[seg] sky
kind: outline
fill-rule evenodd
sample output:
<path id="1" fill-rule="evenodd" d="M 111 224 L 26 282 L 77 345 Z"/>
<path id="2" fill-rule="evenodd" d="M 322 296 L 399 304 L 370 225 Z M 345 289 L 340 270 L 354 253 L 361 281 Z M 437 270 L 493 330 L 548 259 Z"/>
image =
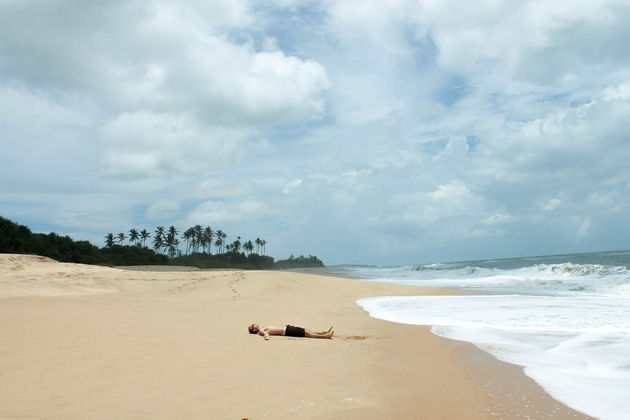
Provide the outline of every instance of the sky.
<path id="1" fill-rule="evenodd" d="M 196 224 L 224 230 L 229 240 L 264 238 L 268 254 L 279 260 L 293 254 L 316 255 L 327 264 L 407 264 L 629 249 L 630 243 L 630 4 L 627 0 L 518 1 L 504 0 L 357 1 L 261 0 L 166 1 L 0 0 L 0 215 L 39 232 L 54 232 L 103 247 L 105 234 L 174 225 L 181 231 Z"/>

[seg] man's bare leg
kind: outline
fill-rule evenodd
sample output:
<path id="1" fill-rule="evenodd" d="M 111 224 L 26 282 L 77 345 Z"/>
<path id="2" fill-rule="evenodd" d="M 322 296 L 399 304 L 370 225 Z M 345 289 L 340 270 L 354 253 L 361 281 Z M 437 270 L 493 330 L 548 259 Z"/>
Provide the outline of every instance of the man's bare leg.
<path id="1" fill-rule="evenodd" d="M 310 331 L 314 334 L 318 334 L 323 335 L 327 334 L 331 332 L 333 328 L 333 326 L 330 326 L 328 330 L 322 331 Z"/>
<path id="2" fill-rule="evenodd" d="M 305 329 L 305 337 L 311 338 L 315 338 L 330 339 L 334 335 L 334 331 L 332 331 L 332 328 L 325 332 L 314 332 L 308 329 Z"/>

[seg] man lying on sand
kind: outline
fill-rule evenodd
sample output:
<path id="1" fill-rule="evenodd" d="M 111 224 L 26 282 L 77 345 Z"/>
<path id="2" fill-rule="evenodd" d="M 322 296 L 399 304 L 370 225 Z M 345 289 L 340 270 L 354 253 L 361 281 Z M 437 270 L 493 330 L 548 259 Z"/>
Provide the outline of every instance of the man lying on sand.
<path id="1" fill-rule="evenodd" d="M 321 338 L 331 339 L 334 333 L 332 325 L 327 331 L 312 331 L 305 328 L 288 325 L 281 327 L 269 326 L 261 327 L 255 323 L 249 326 L 248 330 L 250 334 L 257 334 L 264 336 L 265 340 L 269 340 L 269 335 L 280 335 L 296 337 Z"/>

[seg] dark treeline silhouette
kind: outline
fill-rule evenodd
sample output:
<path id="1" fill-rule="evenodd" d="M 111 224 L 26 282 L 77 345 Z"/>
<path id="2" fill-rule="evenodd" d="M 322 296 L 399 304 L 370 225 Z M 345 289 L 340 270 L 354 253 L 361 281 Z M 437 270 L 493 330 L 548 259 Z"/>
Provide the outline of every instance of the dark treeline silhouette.
<path id="1" fill-rule="evenodd" d="M 61 236 L 55 233 L 44 234 L 40 233 L 33 233 L 28 227 L 17 224 L 0 216 L 0 253 L 34 254 L 48 257 L 58 261 L 90 264 L 113 265 L 142 265 L 165 264 L 169 261 L 166 256 L 160 255 L 149 249 L 137 247 L 115 245 L 109 248 L 101 249 L 87 241 L 75 241 L 67 236 Z"/>
<path id="2" fill-rule="evenodd" d="M 275 263 L 274 267 L 283 269 L 292 268 L 315 267 L 323 267 L 325 266 L 322 261 L 315 256 L 308 255 L 308 257 L 300 256 L 296 258 L 292 255 L 286 260 L 280 260 Z"/>
<path id="3" fill-rule="evenodd" d="M 152 247 L 158 253 L 168 254 L 172 258 L 183 255 L 200 254 L 213 255 L 213 245 L 216 254 L 221 254 L 232 251 L 240 253 L 241 249 L 249 255 L 255 253 L 261 255 L 265 254 L 266 241 L 259 238 L 243 242 L 240 236 L 234 241 L 229 244 L 226 240 L 228 235 L 220 229 L 215 231 L 209 226 L 194 225 L 183 232 L 183 238 L 187 244 L 183 254 L 180 248 L 179 232 L 176 227 L 171 226 L 167 229 L 163 226 L 158 226 L 152 234 L 145 229 L 139 232 L 136 228 L 129 229 L 129 237 L 123 232 L 117 234 L 109 233 L 105 236 L 105 245 L 109 248 L 116 244 L 123 245 L 127 238 L 130 244 L 147 248 L 146 241 L 152 237 Z"/>
<path id="4" fill-rule="evenodd" d="M 42 255 L 63 262 L 69 262 L 117 266 L 126 265 L 178 265 L 195 266 L 201 268 L 233 268 L 254 269 L 323 266 L 322 262 L 315 257 L 289 258 L 291 266 L 277 265 L 272 257 L 265 255 L 266 241 L 262 239 L 243 241 L 239 235 L 233 242 L 226 242 L 228 235 L 222 231 L 196 225 L 186 230 L 183 235 L 185 246 L 184 253 L 180 248 L 179 232 L 173 225 L 167 229 L 163 226 L 158 226 L 153 233 L 144 230 L 130 229 L 128 237 L 123 231 L 117 234 L 110 233 L 105 236 L 105 247 L 99 248 L 87 241 L 75 241 L 67 236 L 61 236 L 54 233 L 44 234 L 31 232 L 28 227 L 20 225 L 0 216 L 0 253 L 14 253 Z M 152 247 L 147 246 L 150 238 Z"/>

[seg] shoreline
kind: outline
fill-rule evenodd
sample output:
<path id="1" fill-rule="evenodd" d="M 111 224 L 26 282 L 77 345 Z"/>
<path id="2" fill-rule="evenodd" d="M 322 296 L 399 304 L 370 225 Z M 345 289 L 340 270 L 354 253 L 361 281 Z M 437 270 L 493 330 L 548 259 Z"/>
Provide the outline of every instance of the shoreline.
<path id="1" fill-rule="evenodd" d="M 549 411 L 544 414 L 536 411 L 536 418 L 544 418 L 560 414 L 569 415 L 574 418 L 594 419 L 593 417 L 569 407 L 563 402 L 556 399 L 537 382 L 526 374 L 522 366 L 500 360 L 470 342 L 443 337 L 433 333 L 431 325 L 414 325 L 410 327 L 417 327 L 426 328 L 429 334 L 440 338 L 446 341 L 448 346 L 458 345 L 468 347 L 463 353 L 460 362 L 466 365 L 468 369 L 476 370 L 479 377 L 484 388 L 491 387 L 499 387 L 506 395 L 517 395 L 521 393 L 527 406 L 537 399 L 540 403 L 548 398 L 552 401 L 544 401 L 543 406 Z M 360 281 L 382 283 L 377 281 L 362 278 L 342 267 L 327 267 L 285 269 L 276 271 L 288 271 L 301 274 L 351 279 Z M 406 286 L 420 288 L 418 295 L 477 294 L 494 294 L 490 292 L 438 287 L 418 286 Z M 510 418 L 523 418 L 523 406 L 513 405 L 507 406 L 502 402 L 494 401 L 494 405 L 501 408 L 502 416 L 506 415 Z M 365 310 L 355 302 L 365 313 L 369 317 L 376 320 Z M 406 325 L 390 321 L 383 321 L 399 325 Z"/>
<path id="2" fill-rule="evenodd" d="M 489 371 L 493 373 L 485 378 L 484 388 L 497 386 L 508 395 L 518 395 L 520 392 L 529 405 L 533 400 L 541 400 L 549 398 L 554 402 L 545 402 L 548 413 L 536 413 L 537 418 L 545 418 L 555 412 L 560 413 L 565 409 L 569 410 L 564 414 L 576 418 L 594 419 L 593 417 L 569 407 L 563 402 L 555 398 L 537 382 L 532 378 L 525 374 L 523 366 L 499 360 L 491 354 L 481 349 L 471 342 L 440 336 L 431 331 L 433 326 L 412 324 L 413 327 L 427 328 L 429 334 L 439 337 L 446 341 L 448 346 L 457 345 L 470 346 L 462 355 L 461 362 L 471 369 L 476 369 L 483 366 L 478 372 L 479 378 L 484 377 Z M 295 269 L 287 270 L 297 273 L 332 277 L 347 278 L 361 281 L 382 283 L 374 280 L 363 279 L 341 266 L 339 267 L 326 267 Z M 418 295 L 481 294 L 487 295 L 496 294 L 491 292 L 439 287 L 421 286 L 406 286 L 420 288 Z M 520 418 L 522 409 L 511 405 L 509 409 L 503 404 L 494 402 L 498 406 L 502 406 L 503 413 L 509 412 L 509 418 Z M 365 313 L 369 317 L 373 319 L 368 312 L 355 302 Z M 405 325 L 391 321 L 383 321 L 394 324 Z"/>
<path id="3" fill-rule="evenodd" d="M 431 327 L 397 324 L 372 318 L 355 301 L 364 297 L 462 292 L 455 290 L 396 285 L 290 271 L 191 271 L 177 272 L 137 271 L 51 262 L 33 262 L 26 257 L 13 255 L 13 261 L 0 253 L 0 293 L 19 283 L 23 293 L 31 289 L 32 295 L 0 298 L 0 330 L 7 343 L 0 365 L 0 383 L 6 391 L 0 398 L 0 417 L 73 418 L 278 418 L 442 418 L 588 418 L 556 401 L 524 373 L 520 367 L 500 362 L 471 344 L 438 337 L 430 332 Z M 245 327 L 252 322 L 280 325 L 286 322 L 317 329 L 334 324 L 336 333 L 332 341 L 274 337 L 268 342 L 247 333 Z"/>

